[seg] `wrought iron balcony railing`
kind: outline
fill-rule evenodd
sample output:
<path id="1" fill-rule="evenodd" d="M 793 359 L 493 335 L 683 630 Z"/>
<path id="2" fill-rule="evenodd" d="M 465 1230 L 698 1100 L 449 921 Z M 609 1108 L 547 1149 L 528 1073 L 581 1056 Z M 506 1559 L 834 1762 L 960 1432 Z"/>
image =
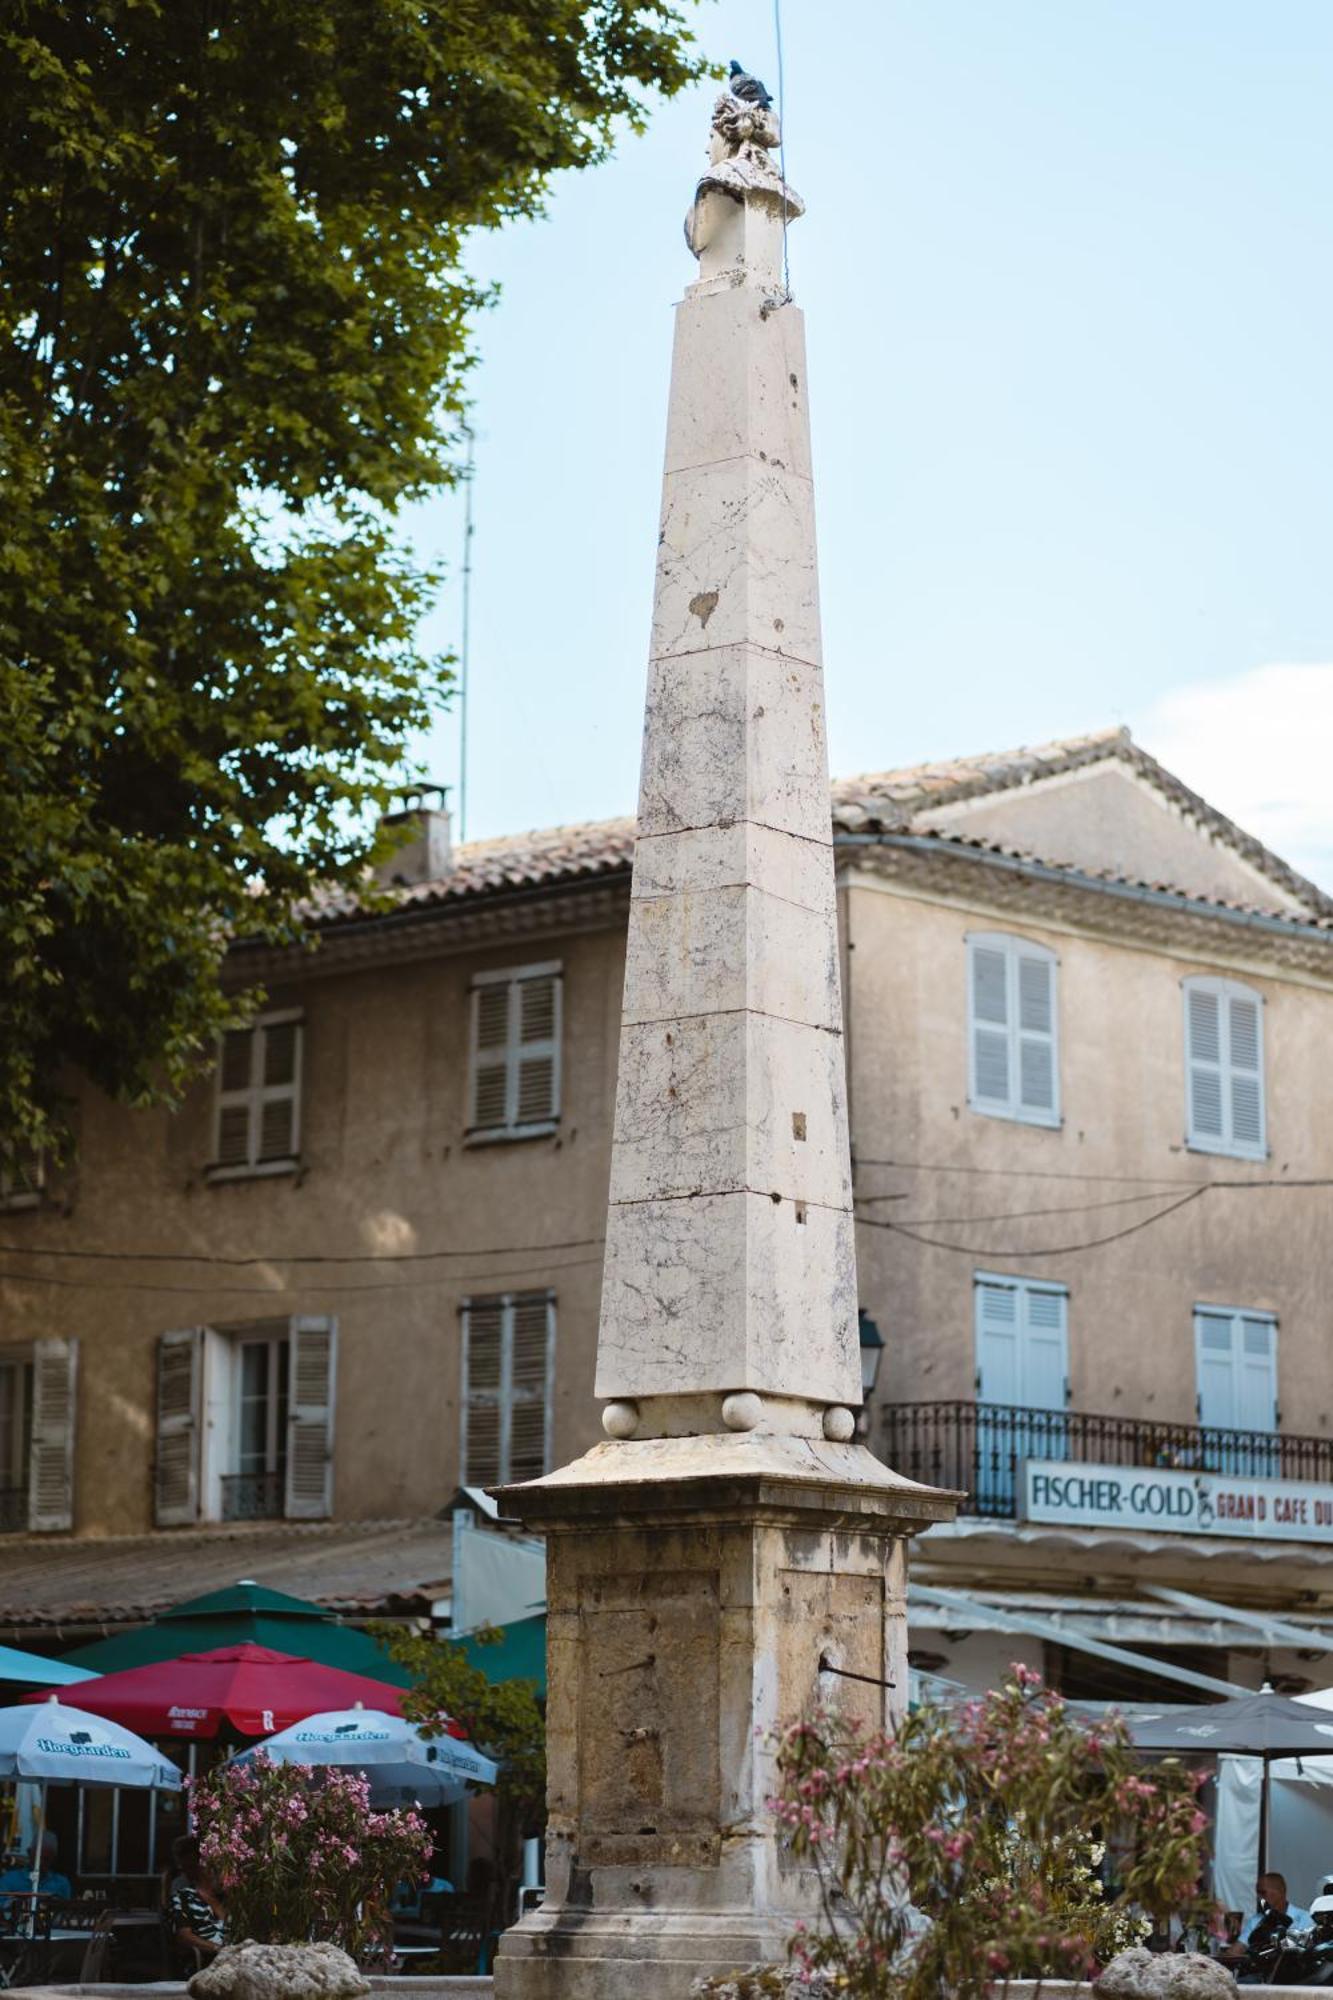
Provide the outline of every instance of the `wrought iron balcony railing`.
<path id="1" fill-rule="evenodd" d="M 0 1533 L 15 1533 L 25 1531 L 29 1524 L 29 1494 L 26 1486 L 0 1488 Z"/>
<path id="2" fill-rule="evenodd" d="M 1028 1458 L 1101 1466 L 1205 1471 L 1241 1478 L 1285 1479 L 1333 1485 L 1333 1438 L 1214 1428 L 1141 1419 L 961 1401 L 901 1404 L 886 1409 L 882 1421 L 882 1454 L 894 1469 L 915 1480 L 966 1492 L 965 1512 L 992 1518 L 1015 1518 L 1022 1462 Z"/>
<path id="3" fill-rule="evenodd" d="M 273 1519 L 283 1517 L 285 1501 L 285 1474 L 280 1471 L 225 1476 L 221 1479 L 223 1520 L 229 1522 Z"/>

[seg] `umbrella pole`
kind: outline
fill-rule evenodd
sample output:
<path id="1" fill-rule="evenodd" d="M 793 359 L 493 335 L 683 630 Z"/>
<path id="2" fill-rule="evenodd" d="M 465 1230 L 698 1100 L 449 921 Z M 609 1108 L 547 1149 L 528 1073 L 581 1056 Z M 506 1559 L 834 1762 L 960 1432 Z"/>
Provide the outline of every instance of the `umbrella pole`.
<path id="1" fill-rule="evenodd" d="M 1262 1761 L 1262 1770 L 1258 1846 L 1258 1873 L 1263 1876 L 1268 1870 L 1269 1825 L 1270 1813 L 1270 1782 L 1271 1760 L 1266 1755 Z"/>
<path id="2" fill-rule="evenodd" d="M 48 1781 L 43 1779 L 41 1787 L 40 1802 L 34 1839 L 33 1860 L 30 1878 L 31 1895 L 29 1901 L 27 1924 L 27 1936 L 35 1936 L 37 1899 L 39 1895 L 43 1847 L 47 1813 Z"/>

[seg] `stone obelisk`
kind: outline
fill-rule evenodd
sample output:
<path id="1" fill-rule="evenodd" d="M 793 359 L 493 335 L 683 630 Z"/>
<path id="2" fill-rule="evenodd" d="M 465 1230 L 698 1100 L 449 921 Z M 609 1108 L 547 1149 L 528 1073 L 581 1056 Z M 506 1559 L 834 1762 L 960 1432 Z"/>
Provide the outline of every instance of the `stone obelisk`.
<path id="1" fill-rule="evenodd" d="M 784 287 L 783 229 L 803 208 L 773 167 L 776 122 L 768 108 L 724 92 L 715 105 L 709 161 L 686 225 L 701 273 L 677 309 L 596 1379 L 607 1440 L 574 1464 L 504 1494 L 505 1508 L 548 1537 L 548 1900 L 503 1938 L 495 1969 L 499 2000 L 684 2000 L 693 1976 L 781 1958 L 795 1919 L 809 1914 L 810 1882 L 782 1848 L 765 1803 L 773 1788 L 772 1732 L 816 1703 L 840 1702 L 881 1726 L 905 1699 L 905 1536 L 953 1511 L 953 1497 L 902 1480 L 851 1439 L 860 1396 L 856 1285 L 803 329 Z"/>

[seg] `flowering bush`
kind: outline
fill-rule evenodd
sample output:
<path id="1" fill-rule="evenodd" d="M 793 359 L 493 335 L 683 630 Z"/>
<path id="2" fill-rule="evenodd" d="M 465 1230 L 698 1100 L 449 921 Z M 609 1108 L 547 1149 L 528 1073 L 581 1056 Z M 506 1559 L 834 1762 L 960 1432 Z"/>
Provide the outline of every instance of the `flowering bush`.
<path id="1" fill-rule="evenodd" d="M 261 1752 L 248 1765 L 224 1764 L 192 1787 L 191 1804 L 203 1861 L 226 1900 L 226 1933 L 231 1940 L 292 1943 L 315 1940 L 336 1943 L 354 1956 L 389 1928 L 388 1910 L 397 1884 L 424 1879 L 432 1844 L 421 1815 L 411 1810 L 372 1811 L 367 1780 L 355 1772 L 275 1764 Z"/>
<path id="2" fill-rule="evenodd" d="M 953 1711 L 927 1705 L 906 1718 L 894 1738 L 863 1736 L 835 1715 L 821 1715 L 786 1730 L 779 1747 L 780 1792 L 771 1804 L 795 1851 L 817 1876 L 823 1924 L 799 1929 L 791 1949 L 802 1978 L 825 1976 L 852 2000 L 978 2000 L 1012 1977 L 1084 1977 L 1145 1934 L 1147 1912 L 1190 1910 L 1198 1893 L 1204 1817 L 1196 1805 L 1197 1778 L 1175 1759 L 1144 1773 L 1118 1717 L 1085 1727 L 1025 1669 L 1017 1666 L 1001 1689 Z M 1119 1897 L 1108 1901 L 1101 1876 L 1110 1844 Z"/>

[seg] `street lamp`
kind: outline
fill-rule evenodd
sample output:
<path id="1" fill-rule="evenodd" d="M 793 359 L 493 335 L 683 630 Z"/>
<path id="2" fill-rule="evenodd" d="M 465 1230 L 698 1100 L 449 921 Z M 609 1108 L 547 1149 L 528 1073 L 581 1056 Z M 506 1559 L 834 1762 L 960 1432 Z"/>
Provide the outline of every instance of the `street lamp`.
<path id="1" fill-rule="evenodd" d="M 857 1417 L 857 1435 L 863 1439 L 869 1432 L 869 1404 L 875 1388 L 883 1355 L 885 1343 L 876 1323 L 865 1308 L 858 1308 L 858 1324 L 862 1396 L 862 1404 Z"/>

